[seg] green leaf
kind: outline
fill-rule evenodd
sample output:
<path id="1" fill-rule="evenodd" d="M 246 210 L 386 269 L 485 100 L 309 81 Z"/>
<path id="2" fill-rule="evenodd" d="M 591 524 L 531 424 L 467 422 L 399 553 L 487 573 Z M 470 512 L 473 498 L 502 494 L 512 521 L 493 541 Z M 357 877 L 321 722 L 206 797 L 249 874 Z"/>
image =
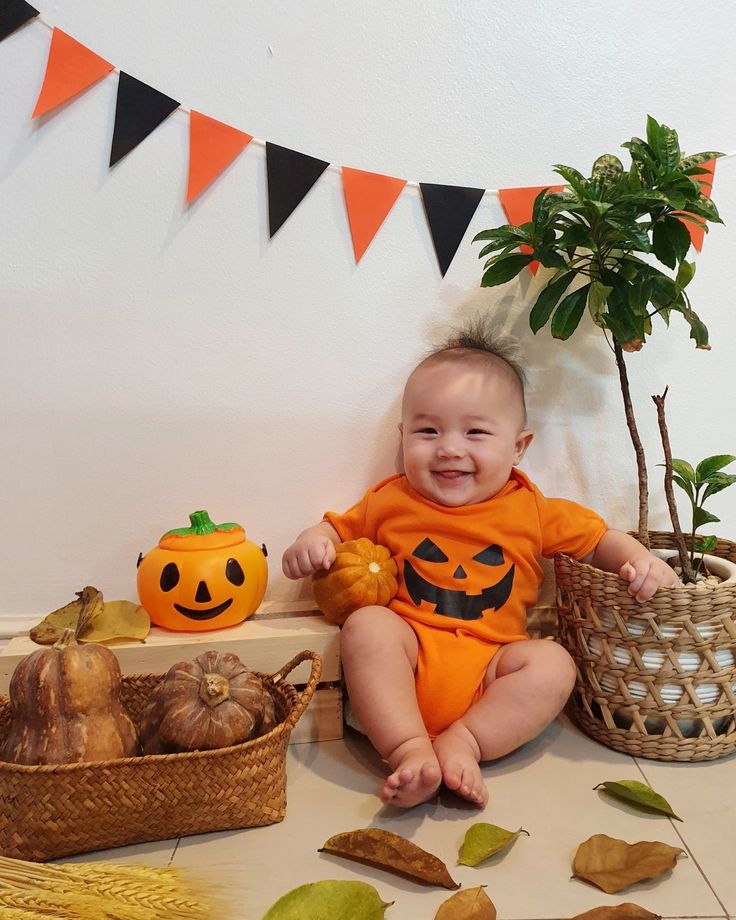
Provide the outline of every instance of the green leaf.
<path id="1" fill-rule="evenodd" d="M 672 458 L 672 465 L 673 471 L 686 480 L 691 483 L 696 483 L 696 473 L 691 464 L 684 460 Z"/>
<path id="2" fill-rule="evenodd" d="M 591 283 L 587 303 L 589 312 L 594 321 L 597 325 L 601 325 L 601 316 L 606 305 L 608 296 L 612 292 L 613 288 L 605 285 L 601 282 L 597 280 Z"/>
<path id="3" fill-rule="evenodd" d="M 299 886 L 284 895 L 269 908 L 261 920 L 332 920 L 332 918 L 350 918 L 350 920 L 379 920 L 384 917 L 385 911 L 393 902 L 382 902 L 376 889 L 364 882 L 354 881 L 324 880 Z"/>
<path id="4" fill-rule="evenodd" d="M 515 241 L 519 243 L 527 243 L 531 242 L 531 236 L 523 229 L 513 225 L 507 224 L 496 228 L 485 230 L 480 232 L 473 238 L 473 242 L 488 240 L 502 241 L 507 244 Z"/>
<path id="5" fill-rule="evenodd" d="M 696 537 L 694 548 L 696 552 L 703 554 L 710 553 L 715 549 L 718 543 L 718 537 L 714 535 L 704 536 Z"/>
<path id="6" fill-rule="evenodd" d="M 510 846 L 522 833 L 528 836 L 528 832 L 521 828 L 516 831 L 510 831 L 492 824 L 480 822 L 472 825 L 467 831 L 460 849 L 458 864 L 474 867 L 499 852 Z"/>
<path id="7" fill-rule="evenodd" d="M 690 283 L 694 276 L 696 271 L 696 264 L 693 262 L 682 261 L 679 267 L 676 277 L 676 283 L 681 288 L 685 288 Z"/>
<path id="8" fill-rule="evenodd" d="M 685 491 L 693 504 L 695 500 L 695 494 L 693 484 L 674 473 L 673 474 L 672 479 L 677 485 Z"/>
<path id="9" fill-rule="evenodd" d="M 680 817 L 676 815 L 665 798 L 658 794 L 649 786 L 634 780 L 624 780 L 620 781 L 610 781 L 601 783 L 593 789 L 601 789 L 613 797 L 627 802 L 648 812 L 656 812 L 681 821 Z"/>
<path id="10" fill-rule="evenodd" d="M 703 217 L 715 223 L 723 223 L 715 205 L 706 195 L 701 195 L 693 202 L 689 202 L 687 206 L 687 211 L 697 216 Z"/>
<path id="11" fill-rule="evenodd" d="M 689 155 L 681 159 L 678 168 L 684 172 L 692 167 L 696 167 L 703 163 L 719 158 L 726 155 L 720 152 L 708 151 L 695 154 Z"/>
<path id="12" fill-rule="evenodd" d="M 585 197 L 587 181 L 583 175 L 577 170 L 572 167 L 561 164 L 556 164 L 552 169 L 565 179 L 573 190 L 581 197 Z"/>
<path id="13" fill-rule="evenodd" d="M 720 492 L 726 488 L 732 485 L 736 482 L 736 475 L 718 472 L 711 474 L 706 481 L 708 483 L 702 497 L 701 501 L 703 502 L 708 498 Z"/>
<path id="14" fill-rule="evenodd" d="M 731 463 L 736 461 L 736 456 L 730 455 L 714 455 L 703 460 L 698 464 L 695 471 L 696 477 L 696 481 L 701 481 L 708 478 L 711 474 L 720 470 L 727 466 Z"/>
<path id="15" fill-rule="evenodd" d="M 497 262 L 483 274 L 481 282 L 481 287 L 487 287 L 494 286 L 505 283 L 517 276 L 534 258 L 532 254 L 512 254 L 505 257 Z"/>
<path id="16" fill-rule="evenodd" d="M 586 284 L 564 298 L 557 308 L 552 319 L 551 330 L 553 337 L 564 340 L 570 337 L 577 327 L 585 309 L 590 284 Z"/>
<path id="17" fill-rule="evenodd" d="M 549 283 L 539 295 L 530 313 L 529 320 L 530 327 L 535 334 L 547 323 L 560 298 L 575 276 L 575 272 L 568 272 L 557 280 Z"/>
<path id="18" fill-rule="evenodd" d="M 656 256 L 661 262 L 671 268 L 675 268 L 678 262 L 682 262 L 687 254 L 691 241 L 689 232 L 683 223 L 678 218 L 668 217 L 654 225 L 652 236 L 653 249 Z"/>
<path id="19" fill-rule="evenodd" d="M 591 175 L 591 179 L 601 183 L 603 186 L 612 185 L 622 177 L 624 172 L 623 164 L 617 156 L 609 154 L 604 154 L 596 159 L 592 166 Z"/>
<path id="20" fill-rule="evenodd" d="M 577 248 L 577 247 L 590 248 L 590 229 L 587 225 L 574 221 L 565 226 L 557 240 L 557 247 L 565 249 L 572 247 Z"/>
<path id="21" fill-rule="evenodd" d="M 666 169 L 674 169 L 678 166 L 681 156 L 677 132 L 673 129 L 663 125 L 660 128 L 660 151 L 663 164 Z"/>
<path id="22" fill-rule="evenodd" d="M 693 528 L 694 530 L 708 523 L 713 523 L 720 522 L 720 519 L 708 511 L 701 507 L 696 507 L 693 514 Z"/>

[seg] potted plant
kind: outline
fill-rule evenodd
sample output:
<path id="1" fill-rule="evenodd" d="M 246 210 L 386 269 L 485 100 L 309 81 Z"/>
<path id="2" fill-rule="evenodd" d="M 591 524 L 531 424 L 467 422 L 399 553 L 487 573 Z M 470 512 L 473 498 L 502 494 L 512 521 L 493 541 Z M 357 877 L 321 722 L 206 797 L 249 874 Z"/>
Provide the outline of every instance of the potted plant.
<path id="1" fill-rule="evenodd" d="M 636 421 L 624 355 L 640 350 L 658 325 L 665 328 L 675 314 L 685 320 L 696 348 L 709 349 L 708 329 L 693 309 L 686 289 L 696 270 L 686 259 L 691 241 L 687 221 L 707 231 L 709 222 L 721 222 L 717 208 L 704 191 L 707 163 L 722 155 L 712 151 L 686 156 L 681 152 L 676 131 L 648 117 L 646 140 L 636 137 L 623 144 L 632 158 L 628 170 L 617 156 L 606 154 L 595 159 L 589 177 L 565 164 L 553 167 L 566 183 L 561 191 L 542 190 L 535 201 L 531 220 L 519 226 L 505 225 L 481 232 L 474 239 L 485 243 L 478 256 L 485 259 L 481 286 L 495 286 L 513 279 L 534 259 L 551 271 L 528 315 L 534 333 L 550 323 L 553 337 L 566 341 L 587 313 L 612 347 L 618 372 L 626 421 L 636 457 L 639 489 L 637 538 L 646 546 L 674 546 L 674 536 L 648 532 L 648 481 L 646 460 Z M 736 750 L 733 656 L 720 655 L 719 641 L 734 645 L 733 615 L 736 610 L 736 585 L 728 585 L 717 591 L 701 583 L 660 590 L 643 606 L 632 600 L 616 576 L 560 555 L 555 559 L 561 640 L 578 664 L 578 680 L 572 700 L 574 715 L 587 732 L 615 749 L 659 759 L 709 759 Z M 664 416 L 665 394 L 655 398 L 665 454 L 665 482 L 670 510 L 677 514 L 671 489 L 673 479 L 686 489 L 683 461 L 672 461 Z M 719 475 L 730 458 L 723 454 L 697 466 L 704 476 Z M 709 540 L 713 551 L 736 562 L 736 543 Z M 710 711 L 702 703 L 716 695 Z M 712 592 L 704 606 L 702 594 Z"/>

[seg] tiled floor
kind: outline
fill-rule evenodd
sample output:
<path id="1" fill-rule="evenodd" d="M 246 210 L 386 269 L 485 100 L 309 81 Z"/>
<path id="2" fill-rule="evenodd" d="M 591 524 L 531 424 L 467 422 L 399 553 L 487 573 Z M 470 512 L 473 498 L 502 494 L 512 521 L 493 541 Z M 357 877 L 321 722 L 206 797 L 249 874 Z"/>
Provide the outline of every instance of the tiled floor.
<path id="1" fill-rule="evenodd" d="M 570 917 L 594 907 L 632 902 L 666 918 L 736 917 L 736 758 L 707 763 L 682 765 L 635 759 L 608 749 L 587 738 L 563 716 L 532 743 L 503 760 L 486 766 L 483 771 L 490 789 L 490 804 L 481 813 L 448 795 L 407 812 L 382 807 L 374 794 L 384 774 L 381 763 L 362 737 L 348 729 L 343 741 L 291 745 L 288 760 L 288 802 L 286 820 L 276 825 L 136 846 L 78 857 L 183 867 L 211 878 L 229 899 L 229 910 L 220 920 L 258 920 L 281 895 L 301 884 L 326 879 L 359 879 L 374 886 L 383 900 L 395 902 L 386 912 L 386 920 L 431 920 L 451 891 L 424 887 L 382 871 L 316 852 L 328 837 L 338 832 L 373 826 L 399 833 L 441 858 L 464 888 L 482 885 L 496 906 L 499 920 L 535 920 Z M 578 844 L 597 832 L 629 841 L 659 840 L 686 850 L 674 870 L 655 882 L 642 883 L 613 896 L 571 877 L 571 861 Z M 459 846 L 467 828 L 478 820 L 513 829 L 523 826 L 531 835 L 519 838 L 510 850 L 475 869 L 455 865 Z M 645 781 L 668 799 L 684 822 L 643 815 L 592 790 L 600 781 L 622 779 Z"/>

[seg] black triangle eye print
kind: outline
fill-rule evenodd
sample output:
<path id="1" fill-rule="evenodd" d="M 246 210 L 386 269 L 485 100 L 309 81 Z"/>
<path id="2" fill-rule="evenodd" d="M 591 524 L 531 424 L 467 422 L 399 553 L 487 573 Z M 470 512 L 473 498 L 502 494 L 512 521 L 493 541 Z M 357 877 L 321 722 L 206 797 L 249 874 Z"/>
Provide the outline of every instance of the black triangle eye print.
<path id="1" fill-rule="evenodd" d="M 473 559 L 485 565 L 492 566 L 502 565 L 504 561 L 503 551 L 499 545 L 495 544 L 490 546 L 473 556 Z"/>
<path id="2" fill-rule="evenodd" d="M 413 555 L 423 561 L 439 563 L 448 561 L 448 558 L 442 550 L 429 538 L 425 538 L 415 549 Z"/>
<path id="3" fill-rule="evenodd" d="M 419 608 L 423 602 L 434 606 L 434 612 L 439 615 L 461 620 L 480 620 L 486 611 L 499 609 L 505 605 L 511 593 L 515 572 L 514 563 L 495 584 L 481 586 L 469 591 L 440 586 L 422 576 L 407 557 L 404 561 L 404 582 L 412 603 Z M 451 561 L 443 550 L 427 536 L 414 550 L 413 557 L 422 561 L 437 564 Z M 439 580 L 448 585 L 463 579 L 466 585 L 477 578 L 471 567 L 462 564 L 464 560 L 456 559 L 451 562 L 452 567 Z M 470 560 L 485 566 L 499 566 L 505 563 L 503 549 L 497 544 L 493 544 L 476 553 Z"/>

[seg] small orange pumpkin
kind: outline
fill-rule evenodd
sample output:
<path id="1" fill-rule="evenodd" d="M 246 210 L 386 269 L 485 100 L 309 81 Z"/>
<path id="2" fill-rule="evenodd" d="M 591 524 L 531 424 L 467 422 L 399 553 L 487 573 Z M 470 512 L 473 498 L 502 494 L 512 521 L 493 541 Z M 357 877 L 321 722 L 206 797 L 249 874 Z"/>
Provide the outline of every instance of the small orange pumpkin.
<path id="1" fill-rule="evenodd" d="M 214 524 L 206 511 L 195 511 L 190 516 L 191 527 L 171 530 L 162 536 L 157 546 L 138 558 L 137 584 L 140 601 L 155 625 L 178 631 L 204 631 L 236 625 L 252 615 L 263 599 L 267 583 L 266 548 L 247 541 L 243 527 L 235 523 Z"/>
<path id="2" fill-rule="evenodd" d="M 316 573 L 313 577 L 313 589 L 315 601 L 323 614 L 331 621 L 342 625 L 350 613 L 363 606 L 374 605 L 385 606 L 397 593 L 397 565 L 386 547 L 373 544 L 367 537 L 336 544 L 336 558 L 329 570 Z"/>

